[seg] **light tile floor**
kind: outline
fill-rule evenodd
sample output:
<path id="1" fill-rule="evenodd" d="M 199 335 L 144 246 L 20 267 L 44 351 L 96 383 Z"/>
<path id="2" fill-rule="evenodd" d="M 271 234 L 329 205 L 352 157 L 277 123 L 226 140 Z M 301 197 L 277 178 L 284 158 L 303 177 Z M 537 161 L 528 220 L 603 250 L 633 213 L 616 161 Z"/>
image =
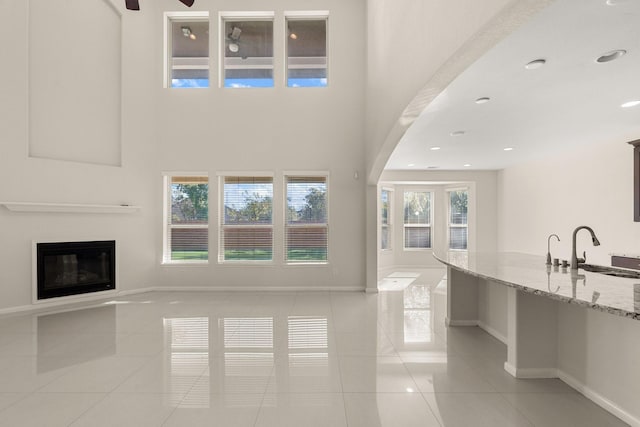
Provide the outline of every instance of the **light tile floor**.
<path id="1" fill-rule="evenodd" d="M 332 426 L 393 427 L 432 426 L 619 426 L 626 425 L 558 380 L 516 380 L 501 368 L 506 356 L 506 346 L 477 328 L 444 328 L 444 296 L 434 290 L 442 274 L 441 269 L 418 272 L 398 272 L 385 282 L 391 290 L 376 294 L 353 293 L 161 292 L 142 294 L 64 311 L 0 317 L 0 426 Z"/>

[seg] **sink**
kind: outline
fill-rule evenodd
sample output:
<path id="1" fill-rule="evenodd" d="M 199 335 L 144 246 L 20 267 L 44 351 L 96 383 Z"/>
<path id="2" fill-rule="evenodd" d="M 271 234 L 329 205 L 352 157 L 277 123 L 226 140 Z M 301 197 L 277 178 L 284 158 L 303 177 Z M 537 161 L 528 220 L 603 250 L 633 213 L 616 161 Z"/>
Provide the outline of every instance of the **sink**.
<path id="1" fill-rule="evenodd" d="M 640 279 L 640 271 L 633 271 L 615 268 L 614 267 L 604 266 L 589 264 L 580 264 L 578 267 L 586 271 L 598 273 L 610 276 L 625 278 Z"/>

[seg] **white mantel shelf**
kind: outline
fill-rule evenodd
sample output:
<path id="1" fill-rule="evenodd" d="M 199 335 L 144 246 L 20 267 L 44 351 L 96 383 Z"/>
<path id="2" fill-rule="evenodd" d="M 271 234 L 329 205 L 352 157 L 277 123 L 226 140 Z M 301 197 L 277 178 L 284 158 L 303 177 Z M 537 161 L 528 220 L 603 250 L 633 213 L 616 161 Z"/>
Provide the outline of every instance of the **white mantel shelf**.
<path id="1" fill-rule="evenodd" d="M 123 214 L 134 213 L 140 210 L 140 206 L 126 205 L 111 205 L 89 204 L 46 203 L 34 202 L 0 202 L 0 205 L 4 205 L 8 210 L 16 212 L 28 212 L 51 213 L 92 213 Z"/>

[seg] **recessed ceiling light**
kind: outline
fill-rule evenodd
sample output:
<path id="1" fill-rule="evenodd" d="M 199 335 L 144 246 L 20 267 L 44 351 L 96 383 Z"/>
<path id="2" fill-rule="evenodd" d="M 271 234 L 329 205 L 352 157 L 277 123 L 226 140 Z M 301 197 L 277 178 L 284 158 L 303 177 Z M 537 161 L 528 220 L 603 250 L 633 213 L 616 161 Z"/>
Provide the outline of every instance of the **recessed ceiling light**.
<path id="1" fill-rule="evenodd" d="M 502 150 L 506 151 L 511 151 L 515 148 L 511 147 L 507 147 Z"/>
<path id="2" fill-rule="evenodd" d="M 472 165 L 468 163 L 463 165 L 465 167 L 471 167 Z"/>
<path id="3" fill-rule="evenodd" d="M 416 164 L 411 163 L 406 166 L 410 167 L 414 167 L 415 165 Z"/>
<path id="4" fill-rule="evenodd" d="M 490 98 L 488 97 L 479 97 L 481 98 L 477 98 L 475 101 L 476 104 L 482 104 L 486 103 L 490 101 Z"/>
<path id="5" fill-rule="evenodd" d="M 596 59 L 596 62 L 600 63 L 604 63 L 612 61 L 617 59 L 623 56 L 627 53 L 626 50 L 620 49 L 619 50 L 615 50 L 605 53 Z"/>
<path id="6" fill-rule="evenodd" d="M 546 60 L 544 59 L 538 59 L 531 61 L 525 65 L 525 69 L 531 70 L 540 68 L 541 67 L 546 64 Z"/>
<path id="7" fill-rule="evenodd" d="M 450 133 L 450 135 L 455 137 L 456 136 L 461 136 L 465 134 L 467 132 L 463 130 L 458 130 L 460 131 L 455 131 Z"/>
<path id="8" fill-rule="evenodd" d="M 442 149 L 440 148 L 442 147 L 435 146 L 433 147 L 431 147 L 430 150 L 435 151 Z"/>
<path id="9" fill-rule="evenodd" d="M 627 108 L 634 107 L 640 105 L 640 100 L 633 100 L 624 103 L 620 106 L 623 108 Z"/>
<path id="10" fill-rule="evenodd" d="M 631 1 L 629 0 L 607 0 L 606 3 L 606 4 L 610 6 L 614 6 L 622 4 L 628 3 Z"/>

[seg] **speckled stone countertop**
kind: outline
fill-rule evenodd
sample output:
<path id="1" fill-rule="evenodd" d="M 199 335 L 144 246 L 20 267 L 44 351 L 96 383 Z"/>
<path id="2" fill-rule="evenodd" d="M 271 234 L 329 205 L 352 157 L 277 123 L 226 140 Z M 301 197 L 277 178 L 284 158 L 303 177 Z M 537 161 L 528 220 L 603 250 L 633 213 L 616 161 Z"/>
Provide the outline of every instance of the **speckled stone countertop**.
<path id="1" fill-rule="evenodd" d="M 573 272 L 568 268 L 545 266 L 545 257 L 521 253 L 489 253 L 452 251 L 442 254 L 433 254 L 437 260 L 455 269 L 474 276 L 515 288 L 521 291 L 543 296 L 560 301 L 579 305 L 616 315 L 640 320 L 640 279 L 621 278 L 579 269 L 577 273 Z"/>

